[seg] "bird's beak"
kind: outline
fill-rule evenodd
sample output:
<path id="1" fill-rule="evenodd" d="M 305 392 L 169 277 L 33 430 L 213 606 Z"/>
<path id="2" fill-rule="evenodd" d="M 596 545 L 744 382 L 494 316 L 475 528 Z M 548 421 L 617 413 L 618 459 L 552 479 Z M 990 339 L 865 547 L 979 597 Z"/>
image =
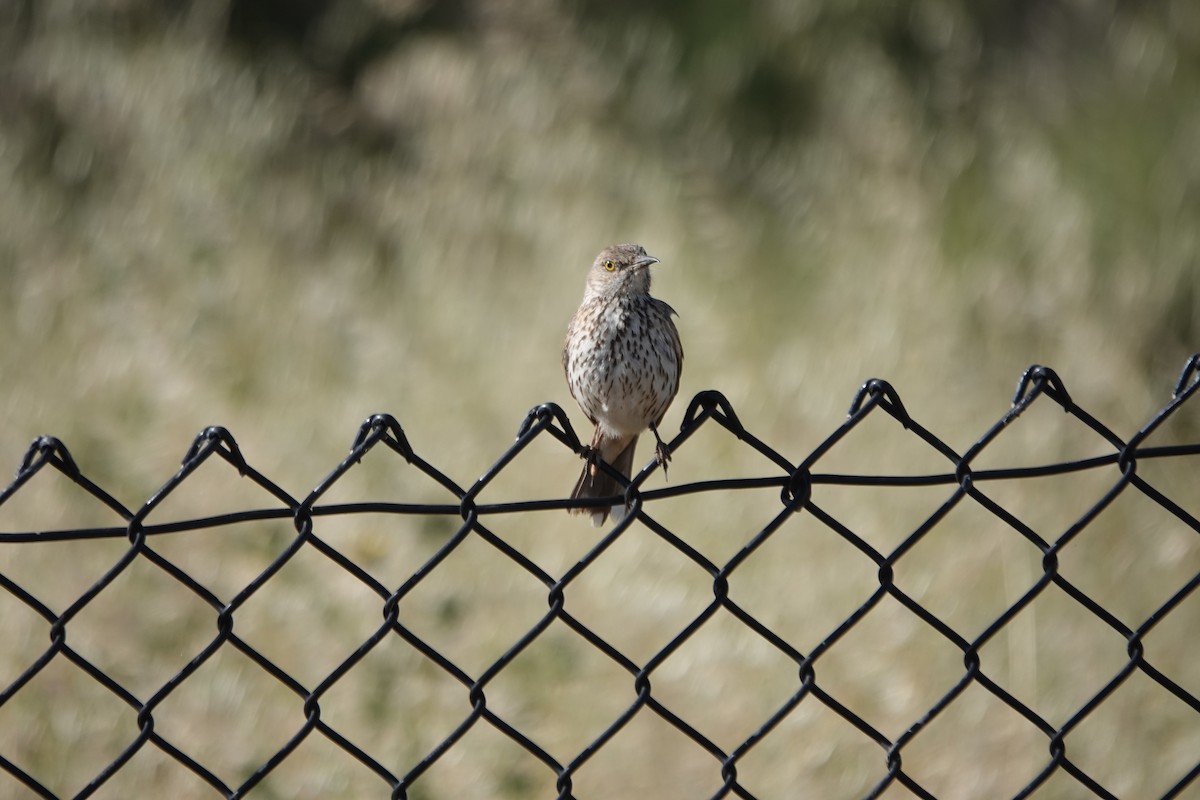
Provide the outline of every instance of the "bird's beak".
<path id="1" fill-rule="evenodd" d="M 636 269 L 644 269 L 654 264 L 659 263 L 659 259 L 649 255 L 646 255 L 634 263 L 633 266 Z"/>

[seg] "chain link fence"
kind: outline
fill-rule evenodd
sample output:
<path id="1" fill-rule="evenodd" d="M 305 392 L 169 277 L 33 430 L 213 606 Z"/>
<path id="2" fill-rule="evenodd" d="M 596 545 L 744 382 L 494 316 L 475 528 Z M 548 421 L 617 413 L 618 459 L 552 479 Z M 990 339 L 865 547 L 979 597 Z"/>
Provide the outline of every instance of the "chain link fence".
<path id="1" fill-rule="evenodd" d="M 669 447 L 681 472 L 696 434 L 718 428 L 732 447 L 751 450 L 764 473 L 648 485 L 653 461 L 627 484 L 628 515 L 590 539 L 559 498 L 484 502 L 484 492 L 535 447 L 585 451 L 562 409 L 551 403 L 530 410 L 510 448 L 472 486 L 461 486 L 415 452 L 398 421 L 382 413 L 364 421 L 346 458 L 307 496 L 297 498 L 250 465 L 227 429 L 210 427 L 195 438 L 178 471 L 140 507 L 128 507 L 86 475 L 60 440 L 38 437 L 0 498 L 0 515 L 48 475 L 60 472 L 110 524 L 0 532 L 0 743 L 0 797 L 159 796 L 165 786 L 178 796 L 581 797 L 1200 797 L 1200 598 L 1200 450 L 1193 398 L 1200 386 L 1200 353 L 1188 361 L 1169 401 L 1129 438 L 1122 438 L 1076 403 L 1053 370 L 1035 365 L 1021 377 L 1011 409 L 960 453 L 911 416 L 890 384 L 871 379 L 857 392 L 845 421 L 797 464 L 750 432 L 721 393 L 694 396 Z M 983 466 L 1032 409 L 1049 407 L 1085 441 L 1086 456 Z M 824 471 L 855 431 L 879 422 L 938 470 L 858 474 Z M 209 464 L 234 469 L 260 503 L 247 509 L 161 522 L 161 509 Z M 420 497 L 335 503 L 337 491 L 373 452 L 406 473 Z M 1049 490 L 1056 516 L 1040 518 L 1018 500 L 1061 479 L 1087 477 L 1091 490 Z M 882 491 L 936 498 L 913 518 L 876 499 Z M 763 519 L 736 511 L 739 526 L 706 511 L 746 494 Z M 388 533 L 383 539 L 342 541 L 342 525 L 363 520 Z M 549 568 L 537 552 L 552 536 L 578 549 Z M 503 594 L 534 599 L 511 606 L 478 588 L 495 580 Z M 702 586 L 681 594 L 655 570 Z M 386 579 L 380 566 L 394 549 L 405 554 Z M 724 550 L 702 543 L 702 528 L 716 528 Z M 1168 422 L 1183 429 L 1182 443 L 1165 439 Z M 652 623 L 658 633 L 638 640 L 629 632 Z M 65 576 L 77 568 L 88 576 L 77 590 Z M 83 557 L 57 549 L 68 545 L 95 548 Z M 701 522 L 678 524 L 680 506 Z"/>

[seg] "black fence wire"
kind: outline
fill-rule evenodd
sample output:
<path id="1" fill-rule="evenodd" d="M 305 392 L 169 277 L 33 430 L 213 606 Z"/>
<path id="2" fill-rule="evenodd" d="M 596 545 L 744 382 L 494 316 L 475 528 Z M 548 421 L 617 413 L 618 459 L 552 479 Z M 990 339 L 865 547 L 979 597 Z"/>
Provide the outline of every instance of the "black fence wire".
<path id="1" fill-rule="evenodd" d="M 1154 444 L 1155 433 L 1200 391 L 1199 353 L 1188 361 L 1168 403 L 1125 440 L 1075 403 L 1053 370 L 1036 365 L 1022 374 L 1011 409 L 964 452 L 958 452 L 912 417 L 888 382 L 870 379 L 855 395 L 846 421 L 797 464 L 748 431 L 718 391 L 701 392 L 687 405 L 679 433 L 668 443 L 677 464 L 688 460 L 688 440 L 705 425 L 720 426 L 776 467 L 766 476 L 644 486 L 657 467 L 652 461 L 629 482 L 624 498 L 630 508 L 559 576 L 493 530 L 492 521 L 514 513 L 561 514 L 570 500 L 479 503 L 480 494 L 535 440 L 552 440 L 580 454 L 586 450 L 561 408 L 549 403 L 530 410 L 511 447 L 473 484 L 463 488 L 413 451 L 400 424 L 384 413 L 363 422 L 348 456 L 307 496 L 297 499 L 249 464 L 228 430 L 211 426 L 195 439 L 176 474 L 139 508 L 127 507 L 85 475 L 62 442 L 46 435 L 33 441 L 14 480 L 0 493 L 0 510 L 45 470 L 57 470 L 123 523 L 107 527 L 0 532 L 0 621 L 15 607 L 36 613 L 49 637 L 13 668 L 11 653 L 31 650 L 10 640 L 9 672 L 0 674 L 0 796 L 83 797 L 104 793 L 139 754 L 153 753 L 159 769 L 191 771 L 197 796 L 280 796 L 264 789 L 264 781 L 290 760 L 304 759 L 313 740 L 372 774 L 380 796 L 415 798 L 435 795 L 423 779 L 480 728 L 497 733 L 536 762 L 524 782 L 507 787 L 507 797 L 584 797 L 578 778 L 633 721 L 648 715 L 684 737 L 703 789 L 648 790 L 639 796 L 795 797 L 756 789 L 754 770 L 771 769 L 752 757 L 795 716 L 816 709 L 874 752 L 867 767 L 851 759 L 850 773 L 874 775 L 868 784 L 830 783 L 822 797 L 934 797 L 949 792 L 921 771 L 921 736 L 967 694 L 982 691 L 1015 714 L 1020 728 L 1041 743 L 1033 763 L 1009 765 L 1022 780 L 1003 797 L 1118 797 L 1113 776 L 1078 759 L 1072 736 L 1136 675 L 1162 688 L 1152 709 L 1166 727 L 1152 753 L 1161 785 L 1139 788 L 1137 797 L 1200 797 L 1200 652 L 1194 628 L 1172 642 L 1184 654 L 1168 667 L 1155 662 L 1147 636 L 1188 602 L 1200 584 L 1200 524 L 1193 500 L 1200 492 L 1200 443 Z M 648 658 L 625 652 L 572 611 L 572 589 L 599 558 L 637 525 L 706 574 L 712 598 Z M 803 648 L 734 599 L 742 570 L 789 519 L 805 516 L 849 546 L 877 577 L 877 584 L 812 647 Z M 319 680 L 302 680 L 238 632 L 239 613 L 301 553 L 327 560 L 375 598 L 371 633 Z M 961 630 L 902 588 L 895 575 L 913 551 L 958 506 L 972 504 L 1040 555 L 1040 569 L 979 632 Z M 485 666 L 461 664 L 404 616 L 407 599 L 467 543 L 492 549 L 543 588 L 546 606 L 534 623 Z M 103 668 L 94 642 L 81 648 L 73 634 L 87 608 L 135 564 L 151 566 L 201 600 L 216 625 L 182 667 L 146 685 Z M 889 733 L 837 692 L 829 659 L 885 600 L 953 648 L 962 662 L 953 681 L 939 688 L 899 733 Z M 1069 579 L 1059 562 L 1121 495 L 1132 493 L 1147 499 L 1188 535 L 1178 560 L 1199 566 L 1182 584 L 1158 587 L 1167 599 L 1133 621 Z M 295 723 L 286 741 L 261 762 L 248 765 L 237 778 L 207 762 L 178 727 L 167 730 L 171 700 L 211 661 L 233 649 L 279 687 Z M 1100 686 L 1058 719 L 997 679 L 989 643 L 1048 593 L 1074 604 L 1110 634 L 1114 663 Z M 655 689 L 669 659 L 716 619 L 734 625 L 787 664 L 787 695 L 732 744 Z M 512 713 L 488 700 L 493 683 L 553 625 L 564 626 L 582 647 L 628 676 L 598 734 L 565 756 L 528 713 Z M 399 752 L 339 729 L 322 711 L 328 697 L 385 642 L 406 652 L 387 672 L 402 685 L 416 668 L 451 683 L 463 710 L 430 741 L 428 733 Z M 10 713 L 17 698 L 53 668 L 72 676 L 52 704 L 69 712 L 81 680 L 116 702 L 112 732 L 120 745 L 74 786 L 40 746 L 48 722 Z M 157 544 L 177 533 L 200 537 L 235 525 L 266 520 L 289 521 L 294 529 L 271 562 L 226 599 L 165 555 Z M 766 488 L 779 494 L 773 519 L 749 532 L 732 558 L 718 564 L 656 518 L 656 505 L 672 498 Z M 448 532 L 398 585 L 386 585 L 322 532 L 329 521 L 364 514 L 451 521 Z M 886 553 L 822 501 L 830 487 L 945 487 L 944 501 Z M 984 470 L 973 465 L 1034 403 L 1055 404 L 1101 448 L 1100 456 Z M 888 415 L 911 438 L 946 462 L 941 473 L 860 475 L 821 472 L 817 465 L 871 415 Z M 46 548 L 52 542 L 90 540 L 121 544 L 114 561 L 92 585 L 62 606 L 4 557 L 16 548 Z M 1101 495 L 1061 530 L 1036 529 L 987 493 L 991 481 L 1041 481 L 1078 472 L 1110 476 Z M 272 498 L 264 508 L 163 523 L 151 522 L 152 513 L 205 463 L 222 460 Z M 322 503 L 323 498 L 374 449 L 395 453 L 447 497 L 443 503 Z M 1173 497 L 1141 474 L 1148 463 L 1165 464 L 1193 494 Z M 859 652 L 859 669 L 885 677 L 893 667 Z M 254 731 L 258 719 L 223 719 L 221 730 Z M 569 667 L 526 690 L 576 680 Z M 995 787 L 977 786 L 953 796 L 999 797 Z M 798 753 L 820 745 L 800 738 L 788 745 Z M 976 733 L 968 723 L 951 735 L 966 740 Z M 776 590 L 780 606 L 788 605 L 788 586 Z M 576 708 L 553 708 L 548 714 L 576 715 Z M 139 649 L 138 641 L 98 645 Z M 720 703 L 705 718 L 721 720 Z M 395 727 L 413 725 L 396 714 Z"/>

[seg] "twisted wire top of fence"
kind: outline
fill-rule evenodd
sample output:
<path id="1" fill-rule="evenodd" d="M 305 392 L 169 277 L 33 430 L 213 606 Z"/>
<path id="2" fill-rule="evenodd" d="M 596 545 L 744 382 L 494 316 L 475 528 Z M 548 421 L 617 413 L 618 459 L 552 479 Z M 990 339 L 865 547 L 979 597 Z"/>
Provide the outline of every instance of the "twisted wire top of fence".
<path id="1" fill-rule="evenodd" d="M 505 518 L 539 519 L 573 504 L 561 498 L 482 503 L 480 494 L 536 441 L 553 440 L 580 454 L 585 449 L 560 406 L 545 403 L 529 411 L 511 447 L 470 486 L 461 486 L 417 453 L 394 417 L 378 413 L 361 424 L 348 455 L 305 497 L 294 496 L 251 465 L 228 430 L 210 426 L 196 437 L 177 472 L 138 508 L 127 506 L 87 476 L 59 439 L 38 437 L 0 497 L 0 511 L 47 468 L 65 476 L 121 521 L 110 526 L 0 531 L 0 636 L 14 644 L 0 665 L 0 785 L 42 797 L 89 796 L 129 782 L 203 796 L 291 795 L 282 773 L 299 769 L 312 796 L 376 791 L 392 797 L 791 796 L 807 791 L 830 797 L 936 796 L 1116 796 L 1184 797 L 1200 775 L 1200 656 L 1192 640 L 1200 575 L 1198 442 L 1155 444 L 1154 435 L 1199 391 L 1200 353 L 1189 359 L 1168 402 L 1126 440 L 1078 405 L 1053 370 L 1035 365 L 1021 376 L 1011 409 L 961 454 L 911 416 L 890 384 L 870 379 L 856 393 L 845 421 L 797 464 L 752 434 L 718 391 L 700 392 L 687 406 L 669 449 L 685 462 L 689 438 L 712 423 L 773 465 L 764 476 L 720 477 L 646 489 L 654 460 L 627 482 L 628 512 L 556 573 L 500 530 Z M 353 644 L 315 672 L 311 661 L 291 662 L 243 631 L 258 599 L 308 555 L 367 597 L 375 618 Z M 1130 604 L 1085 586 L 1062 566 L 1122 496 L 1139 496 L 1157 509 L 1154 524 L 1186 532 L 1154 578 L 1153 600 Z M 967 507 L 1034 558 L 1028 574 L 1004 564 L 1004 601 L 965 624 L 953 607 L 972 603 L 971 587 L 985 572 L 969 573 L 946 608 L 922 596 L 922 582 L 900 578 L 905 569 L 934 583 L 942 572 L 968 570 L 950 561 L 923 573 L 917 552 Z M 172 667 L 150 669 L 154 646 L 85 636 L 106 596 L 144 566 L 199 606 L 217 630 L 171 638 Z M 674 554 L 676 570 L 704 577 L 707 599 L 682 601 L 667 635 L 631 646 L 621 632 L 673 603 L 662 597 L 633 604 L 633 615 L 611 622 L 623 578 L 605 565 L 605 554 L 637 536 Z M 473 546 L 542 595 L 542 610 L 514 621 L 490 594 L 465 613 L 458 595 L 489 579 L 482 573 L 440 591 L 439 619 L 453 628 L 464 613 L 484 619 L 467 637 L 484 638 L 483 628 L 511 628 L 509 637 L 474 657 L 417 613 L 421 593 Z M 264 565 L 223 593 L 164 551 L 165 535 L 282 522 L 291 524 Z M 979 457 L 1035 403 L 1054 403 L 1102 446 L 1098 455 L 1029 465 L 977 468 Z M 818 469 L 850 432 L 881 413 L 945 463 L 944 470 L 914 474 L 847 474 Z M 391 584 L 380 578 L 373 553 L 338 545 L 335 521 L 379 518 L 446 521 L 424 554 L 405 563 Z M 207 462 L 223 461 L 272 499 L 266 507 L 159 522 L 154 512 Z M 446 496 L 444 502 L 325 502 L 337 483 L 380 447 L 397 455 Z M 737 544 L 718 559 L 694 530 L 664 522 L 672 498 L 690 503 L 757 489 L 779 494 L 766 522 L 714 533 Z M 1101 487 L 1063 526 L 1035 524 L 988 492 L 991 485 L 1077 475 L 1100 475 Z M 885 548 L 833 503 L 831 492 L 923 488 L 944 493 Z M 54 572 L 25 571 L 12 553 L 45 543 L 113 542 L 98 577 L 57 603 L 47 596 Z M 257 714 L 216 720 L 217 738 L 240 740 L 237 757 L 226 757 L 208 729 L 189 732 L 169 723 L 203 716 L 181 698 L 202 685 L 202 707 L 247 671 L 282 693 Z M 1041 667 L 1066 685 L 1022 679 L 1015 666 L 1086 626 L 1099 626 L 1096 664 Z M 794 606 L 820 572 L 851 571 L 869 568 L 871 584 L 847 601 L 833 575 L 811 605 Z M 784 539 L 819 562 L 818 536 L 843 548 L 831 563 L 804 567 L 768 554 Z M 83 742 L 77 721 L 58 734 L 29 715 L 49 718 L 103 708 L 100 732 Z M 1150 715 L 1137 723 L 1104 717 L 1129 685 Z M 893 646 L 854 638 L 884 616 L 906 632 Z M 680 655 L 724 625 L 738 637 L 717 655 Z M 812 615 L 813 605 L 841 610 L 812 636 L 798 634 L 792 615 Z M 1118 741 L 1145 769 L 1124 774 L 1096 740 Z M 334 712 L 340 692 L 364 674 L 379 683 L 354 693 L 357 713 Z M 1050 596 L 1070 610 L 1056 628 L 1030 622 Z M 605 751 L 652 753 L 647 773 L 610 763 Z M 210 668 L 231 651 L 244 656 L 243 670 L 212 681 Z M 969 761 L 973 737 L 1001 755 L 993 770 Z M 1151 463 L 1169 464 L 1184 493 L 1145 477 Z M 953 651 L 957 664 L 930 672 L 921 649 Z M 157 601 L 152 594 L 116 613 L 139 618 Z M 930 685 L 896 689 L 897 674 L 914 672 Z M 395 708 L 361 698 L 409 691 Z M 1182 635 L 1146 643 L 1170 618 Z M 167 618 L 147 627 L 152 633 L 192 624 Z M 293 716 L 268 726 L 272 705 L 285 706 Z M 600 592 L 584 584 L 602 568 L 608 578 Z M 670 772 L 667 784 L 650 786 L 650 771 Z M 548 640 L 556 653 L 527 664 Z M 112 651 L 132 647 L 138 654 L 122 662 Z M 604 698 L 587 676 L 604 674 Z M 554 699 L 569 691 L 583 692 L 569 704 Z M 1004 636 L 1006 656 L 987 647 Z M 318 779 L 300 764 L 320 763 Z M 519 672 L 519 691 L 503 682 Z"/>

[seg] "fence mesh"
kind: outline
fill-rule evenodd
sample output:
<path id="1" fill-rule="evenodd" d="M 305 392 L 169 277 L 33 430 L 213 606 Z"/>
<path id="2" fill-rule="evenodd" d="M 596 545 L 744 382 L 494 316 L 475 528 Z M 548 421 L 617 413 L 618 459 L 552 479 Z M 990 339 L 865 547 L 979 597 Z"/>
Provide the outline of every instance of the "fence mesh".
<path id="1" fill-rule="evenodd" d="M 487 732 L 498 760 L 525 764 L 477 796 L 561 797 L 614 796 L 595 773 L 619 771 L 664 740 L 689 780 L 658 787 L 625 783 L 623 797 L 793 797 L 804 787 L 825 797 L 1200 797 L 1200 652 L 1194 642 L 1200 567 L 1200 443 L 1155 440 L 1200 388 L 1200 353 L 1188 361 L 1169 401 L 1126 440 L 1077 405 L 1052 369 L 1033 366 L 1021 377 L 1011 409 L 961 454 L 910 415 L 889 383 L 871 379 L 857 392 L 845 421 L 797 464 L 749 432 L 722 394 L 708 390 L 692 398 L 670 447 L 676 464 L 687 463 L 689 439 L 715 425 L 769 464 L 765 474 L 646 485 L 653 461 L 627 484 L 628 512 L 553 573 L 533 552 L 546 541 L 498 533 L 504 519 L 552 519 L 555 536 L 585 537 L 564 499 L 482 502 L 483 493 L 536 442 L 585 451 L 561 407 L 549 403 L 530 410 L 511 447 L 472 486 L 461 486 L 415 452 L 398 421 L 382 413 L 363 422 L 348 456 L 306 497 L 295 497 L 250 465 L 227 429 L 209 427 L 195 439 L 177 472 L 139 508 L 128 507 L 85 475 L 61 441 L 36 438 L 0 499 L 0 511 L 54 470 L 79 487 L 112 525 L 0 532 L 0 633 L 9 644 L 0 679 L 0 795 L 54 797 L 116 794 L 124 773 L 185 775 L 185 794 L 200 796 L 306 796 L 272 786 L 272 776 L 304 762 L 351 764 L 359 782 L 308 793 L 358 797 L 365 785 L 394 798 L 472 795 L 447 775 L 469 784 L 493 767 L 472 765 L 473 739 Z M 962 520 L 982 520 L 1008 546 L 1032 554 L 1028 573 L 1002 563 L 1004 603 L 975 603 L 970 575 L 940 604 L 927 585 L 961 568 L 957 556 L 975 545 Z M 1027 411 L 1046 404 L 1085 435 L 1091 455 L 1029 464 L 980 466 Z M 881 418 L 943 469 L 916 473 L 858 474 L 821 471 L 854 429 Z M 488 620 L 499 646 L 474 650 L 441 633 L 465 613 L 455 593 L 503 573 L 539 597 L 540 610 Z M 768 499 L 765 522 L 718 534 L 735 543 L 720 559 L 660 513 L 671 501 L 731 498 L 745 491 Z M 207 464 L 222 462 L 252 484 L 261 507 L 160 522 L 158 510 Z M 438 502 L 332 502 L 335 489 L 373 451 L 400 458 Z M 709 597 L 697 606 L 633 586 L 633 566 L 609 555 L 634 536 L 672 553 L 674 570 L 702 577 Z M 821 570 L 818 539 L 869 574 L 870 586 L 800 608 L 805 573 L 772 550 L 784 537 Z M 338 544 L 338 521 L 412 522 L 402 530 L 426 544 L 388 584 L 375 567 L 379 553 Z M 264 523 L 289 527 L 268 537 L 266 563 L 250 568 L 233 557 L 199 565 L 171 555 L 168 543 L 186 537 L 196 545 Z M 20 555 L 58 542 L 92 543 L 109 559 L 80 592 L 54 585 L 54 571 L 25 569 Z M 933 508 L 900 525 L 885 547 L 856 520 L 878 489 L 935 492 Z M 1070 518 L 1036 523 L 1004 494 L 1075 474 L 1094 477 L 1095 495 L 1070 496 Z M 1062 654 L 1046 693 L 1030 692 L 1014 664 L 1029 663 L 1032 650 Z M 1130 521 L 1066 566 L 1121 498 L 1140 497 Z M 962 763 L 975 739 L 1000 754 L 1005 780 L 979 783 L 980 763 Z M 240 621 L 267 613 L 289 632 L 287 645 L 256 641 Z M 631 645 L 620 629 L 657 615 L 671 631 L 660 641 Z M 351 695 L 376 726 L 363 728 L 332 711 L 343 688 L 358 681 Z M 337 574 L 323 585 L 300 585 L 284 573 L 306 558 Z M 322 614 L 328 626 L 358 631 L 346 652 L 310 638 Z M 155 598 L 183 592 L 194 607 L 183 617 L 154 618 Z M 715 640 L 723 672 L 710 674 L 682 653 Z M 1123 747 L 1148 764 L 1134 790 L 1115 768 Z M 215 738 L 258 740 L 232 762 L 218 757 Z M 940 667 L 919 666 L 914 681 L 904 648 L 937 650 Z M 617 627 L 593 622 L 587 611 L 608 602 L 626 609 Z M 1145 571 L 1103 561 L 1141 550 L 1158 554 Z M 930 559 L 924 587 L 902 579 L 911 564 Z M 944 749 L 959 753 L 956 784 L 937 763 Z M 465 573 L 451 564 L 466 551 L 487 554 Z M 179 699 L 201 681 L 209 686 L 198 708 Z M 221 659 L 239 664 L 238 678 L 211 678 Z M 817 636 L 797 635 L 792 616 L 816 620 Z M 823 775 L 821 784 L 787 772 L 790 761 Z M 22 638 L 11 625 L 17 619 L 49 639 Z M 393 708 L 395 686 L 410 687 L 414 700 Z M 1119 590 L 1134 580 L 1147 585 L 1132 603 Z M 1074 649 L 1081 629 L 1090 629 L 1095 651 Z M 127 596 L 121 582 L 135 574 L 145 593 Z M 272 584 L 293 587 L 264 612 Z M 880 642 L 900 627 L 909 632 L 897 648 Z M 1096 739 L 1119 741 L 1114 751 L 1095 750 Z M 455 577 L 427 599 L 440 573 Z M 521 682 L 505 685 L 505 674 L 521 670 Z M 97 639 L 96 618 L 113 618 Z"/>

